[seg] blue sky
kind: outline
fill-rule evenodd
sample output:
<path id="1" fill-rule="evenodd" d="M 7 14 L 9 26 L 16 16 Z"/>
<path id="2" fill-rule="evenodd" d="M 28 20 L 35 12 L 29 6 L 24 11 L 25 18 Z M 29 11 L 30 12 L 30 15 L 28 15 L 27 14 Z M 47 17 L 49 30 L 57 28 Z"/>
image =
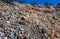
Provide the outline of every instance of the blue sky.
<path id="1" fill-rule="evenodd" d="M 40 5 L 46 3 L 47 2 L 49 4 L 58 5 L 56 4 L 60 3 L 60 0 L 16 0 L 18 2 L 22 2 L 26 4 L 30 4 L 34 1 L 35 3 L 39 5 L 40 3 Z M 14 0 L 10 0 L 13 1 L 14 1 Z"/>

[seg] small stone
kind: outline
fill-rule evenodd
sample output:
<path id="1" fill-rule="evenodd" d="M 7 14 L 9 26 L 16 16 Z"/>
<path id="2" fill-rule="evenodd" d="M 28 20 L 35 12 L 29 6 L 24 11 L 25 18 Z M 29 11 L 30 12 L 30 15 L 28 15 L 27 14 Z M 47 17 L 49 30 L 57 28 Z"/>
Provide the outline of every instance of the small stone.
<path id="1" fill-rule="evenodd" d="M 22 21 L 18 22 L 19 24 L 24 25 L 26 24 L 26 21 L 24 20 L 20 20 Z"/>
<path id="2" fill-rule="evenodd" d="M 53 16 L 53 19 L 57 20 L 57 17 L 55 16 Z"/>
<path id="3" fill-rule="evenodd" d="M 50 37 L 47 37 L 47 39 L 50 39 Z"/>
<path id="4" fill-rule="evenodd" d="M 15 39 L 16 35 L 15 34 L 11 34 L 10 38 L 13 39 Z"/>
<path id="5" fill-rule="evenodd" d="M 4 33 L 0 32 L 0 37 L 3 39 L 4 39 L 5 36 Z"/>
<path id="6" fill-rule="evenodd" d="M 3 15 L 0 11 L 0 17 L 3 16 Z"/>
<path id="7" fill-rule="evenodd" d="M 35 27 L 34 25 L 30 27 L 31 31 L 35 32 L 34 31 Z"/>
<path id="8" fill-rule="evenodd" d="M 5 21 L 9 24 L 11 22 L 9 21 Z"/>
<path id="9" fill-rule="evenodd" d="M 59 39 L 55 37 L 54 37 L 54 39 Z"/>
<path id="10" fill-rule="evenodd" d="M 0 20 L 4 20 L 5 18 L 6 17 L 1 17 Z"/>
<path id="11" fill-rule="evenodd" d="M 9 37 L 10 35 L 10 33 L 5 32 L 5 37 Z"/>
<path id="12" fill-rule="evenodd" d="M 44 35 L 47 37 L 49 36 L 45 33 Z"/>
<path id="13" fill-rule="evenodd" d="M 14 10 L 19 10 L 19 7 L 15 7 Z"/>
<path id="14" fill-rule="evenodd" d="M 54 34 L 54 37 L 57 38 L 58 38 L 58 34 Z"/>
<path id="15" fill-rule="evenodd" d="M 24 37 L 23 39 L 29 39 L 25 37 Z"/>
<path id="16" fill-rule="evenodd" d="M 27 19 L 24 15 L 23 17 L 22 15 L 21 20 L 26 20 Z"/>
<path id="17" fill-rule="evenodd" d="M 41 29 L 41 33 L 44 34 L 47 32 L 43 29 Z"/>
<path id="18" fill-rule="evenodd" d="M 22 31 L 25 29 L 21 28 Z"/>
<path id="19" fill-rule="evenodd" d="M 6 23 L 3 23 L 4 26 L 8 26 L 10 24 Z"/>
<path id="20" fill-rule="evenodd" d="M 3 38 L 6 39 L 7 39 L 7 37 Z"/>
<path id="21" fill-rule="evenodd" d="M 50 30 L 52 29 L 46 29 L 46 33 L 49 35 L 50 35 L 52 31 Z"/>
<path id="22" fill-rule="evenodd" d="M 4 26 L 2 25 L 4 24 L 0 23 L 0 27 Z"/>
<path id="23" fill-rule="evenodd" d="M 0 39 L 2 39 L 2 37 L 0 37 Z"/>

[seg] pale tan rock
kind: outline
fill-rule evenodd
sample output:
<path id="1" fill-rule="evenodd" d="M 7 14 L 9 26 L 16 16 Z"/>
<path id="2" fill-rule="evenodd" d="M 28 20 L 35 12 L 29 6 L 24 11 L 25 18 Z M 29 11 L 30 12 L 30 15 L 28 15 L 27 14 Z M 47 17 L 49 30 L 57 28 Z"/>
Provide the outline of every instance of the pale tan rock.
<path id="1" fill-rule="evenodd" d="M 47 39 L 50 39 L 50 37 L 47 37 Z"/>

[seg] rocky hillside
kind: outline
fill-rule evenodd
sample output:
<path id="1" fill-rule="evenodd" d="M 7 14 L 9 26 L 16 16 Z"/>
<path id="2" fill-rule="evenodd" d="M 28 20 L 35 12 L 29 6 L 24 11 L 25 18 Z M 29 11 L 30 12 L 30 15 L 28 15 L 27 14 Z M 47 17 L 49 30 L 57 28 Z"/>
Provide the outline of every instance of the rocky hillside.
<path id="1" fill-rule="evenodd" d="M 57 6 L 55 7 L 51 5 L 38 5 L 40 6 L 32 5 L 28 5 L 22 4 L 15 2 L 12 4 L 7 3 L 0 1 L 0 36 L 1 34 L 0 39 L 60 39 L 60 6 Z"/>

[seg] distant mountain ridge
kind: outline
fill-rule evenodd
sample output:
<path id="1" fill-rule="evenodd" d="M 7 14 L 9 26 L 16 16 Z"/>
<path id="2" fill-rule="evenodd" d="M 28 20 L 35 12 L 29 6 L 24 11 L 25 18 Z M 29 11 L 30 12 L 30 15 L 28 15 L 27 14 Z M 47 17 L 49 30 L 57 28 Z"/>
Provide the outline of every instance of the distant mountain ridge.
<path id="1" fill-rule="evenodd" d="M 45 4 L 46 3 L 56 5 L 59 3 L 60 3 L 60 0 L 10 0 L 10 2 L 12 2 L 16 1 L 22 3 L 28 4 L 32 4 L 33 2 L 38 5 L 41 4 Z"/>

